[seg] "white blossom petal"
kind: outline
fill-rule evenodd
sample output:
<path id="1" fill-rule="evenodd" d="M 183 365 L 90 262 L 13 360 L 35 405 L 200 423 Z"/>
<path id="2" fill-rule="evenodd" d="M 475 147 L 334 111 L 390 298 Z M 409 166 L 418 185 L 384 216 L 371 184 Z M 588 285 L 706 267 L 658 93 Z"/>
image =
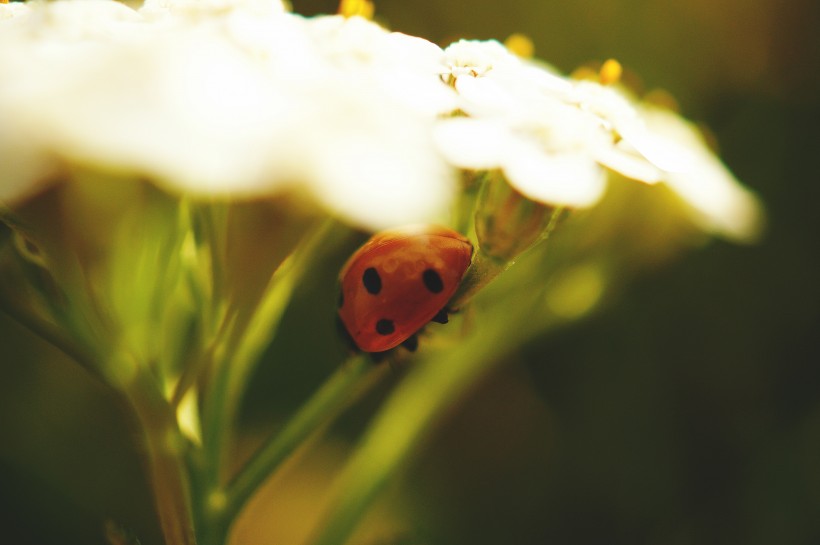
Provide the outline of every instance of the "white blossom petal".
<path id="1" fill-rule="evenodd" d="M 360 17 L 325 16 L 308 20 L 306 26 L 318 54 L 326 64 L 325 69 L 334 72 L 341 70 L 384 90 L 394 98 L 423 114 L 433 116 L 453 111 L 457 106 L 456 97 L 452 90 L 441 81 L 439 75 L 443 69 L 443 51 L 436 45 L 426 40 L 396 32 L 389 32 L 376 24 Z"/>
<path id="2" fill-rule="evenodd" d="M 754 194 L 739 183 L 729 170 L 708 148 L 696 128 L 671 112 L 658 109 L 647 109 L 645 115 L 649 128 L 684 147 L 691 153 L 693 159 L 686 172 L 672 172 L 667 175 L 665 181 L 693 210 L 695 220 L 706 229 L 718 232 L 739 241 L 753 240 L 759 235 L 763 220 L 763 213 L 759 202 Z"/>
<path id="3" fill-rule="evenodd" d="M 483 76 L 492 70 L 496 70 L 512 66 L 517 67 L 521 65 L 520 59 L 507 50 L 502 44 L 495 40 L 459 40 L 446 48 L 444 61 L 453 75 L 457 77 L 468 75 L 475 77 Z"/>
<path id="4" fill-rule="evenodd" d="M 505 150 L 509 144 L 509 134 L 506 128 L 496 123 L 460 117 L 443 120 L 436 126 L 434 134 L 435 140 L 446 159 L 454 165 L 462 168 L 479 170 L 498 168 L 501 164 Z"/>
<path id="5" fill-rule="evenodd" d="M 622 137 L 650 162 L 662 170 L 669 172 L 685 172 L 696 159 L 695 155 L 691 151 L 661 135 L 650 131 L 636 123 L 619 127 L 618 131 Z"/>
<path id="6" fill-rule="evenodd" d="M 27 144 L 34 135 L 29 135 L 27 127 L 20 127 L 10 123 L 0 123 L 0 152 L 0 164 L 2 168 L 0 175 L 0 203 L 7 202 L 29 195 L 38 189 L 40 181 L 45 182 L 58 168 L 55 160 L 41 149 Z M 0 110 L 0 119 L 2 119 L 2 110 Z"/>
<path id="7" fill-rule="evenodd" d="M 664 173 L 656 166 L 637 154 L 620 146 L 600 147 L 595 154 L 595 158 L 598 163 L 628 178 L 650 184 L 654 184 L 663 180 Z"/>
<path id="8" fill-rule="evenodd" d="M 144 0 L 140 13 L 147 18 L 179 17 L 186 18 L 204 18 L 223 15 L 233 12 L 246 12 L 262 17 L 285 12 L 285 7 L 281 0 Z"/>
<path id="9" fill-rule="evenodd" d="M 11 26 L 13 24 L 17 24 L 25 16 L 29 15 L 29 7 L 27 4 L 19 2 L 11 2 L 13 3 L 0 4 L 0 28 Z M 16 23 L 11 20 L 17 18 Z"/>
<path id="10" fill-rule="evenodd" d="M 400 108 L 391 107 L 386 103 L 374 104 L 357 94 L 348 98 L 352 106 L 346 110 L 351 117 L 350 123 L 336 115 L 321 133 L 304 135 L 315 149 L 312 160 L 304 164 L 309 171 L 316 197 L 349 222 L 371 229 L 379 229 L 409 223 L 439 219 L 453 196 L 455 188 L 454 173 L 437 153 L 431 138 L 431 128 L 427 121 L 404 114 Z M 379 115 L 355 116 L 355 112 L 366 108 Z M 399 131 L 389 129 L 398 125 L 403 128 Z M 355 102 L 363 100 L 356 108 Z"/>
<path id="11" fill-rule="evenodd" d="M 590 157 L 583 154 L 548 154 L 535 147 L 528 148 L 521 146 L 504 161 L 503 170 L 510 183 L 523 194 L 533 200 L 549 204 L 561 204 L 572 207 L 587 207 L 596 203 L 603 195 L 606 185 L 605 173 Z"/>
<path id="12" fill-rule="evenodd" d="M 238 52 L 204 36 L 174 39 L 173 45 L 160 43 L 143 46 L 156 50 L 155 55 L 143 49 L 111 55 L 100 67 L 98 76 L 72 82 L 62 90 L 73 105 L 69 109 L 57 101 L 43 103 L 29 113 L 29 122 L 48 132 L 48 141 L 62 156 L 87 163 L 105 164 L 109 168 L 140 172 L 186 190 L 201 192 L 242 192 L 267 189 L 270 167 L 266 152 L 279 140 L 274 129 L 286 115 L 285 103 L 275 108 L 276 89 Z M 122 63 L 127 63 L 129 70 L 117 69 Z M 140 107 L 150 105 L 149 113 Z"/>
<path id="13" fill-rule="evenodd" d="M 461 109 L 471 115 L 476 116 L 502 115 L 506 113 L 516 111 L 519 107 L 526 108 L 526 103 L 521 103 L 495 80 L 490 78 L 479 78 L 466 75 L 460 77 L 456 80 L 455 87 L 462 99 Z"/>

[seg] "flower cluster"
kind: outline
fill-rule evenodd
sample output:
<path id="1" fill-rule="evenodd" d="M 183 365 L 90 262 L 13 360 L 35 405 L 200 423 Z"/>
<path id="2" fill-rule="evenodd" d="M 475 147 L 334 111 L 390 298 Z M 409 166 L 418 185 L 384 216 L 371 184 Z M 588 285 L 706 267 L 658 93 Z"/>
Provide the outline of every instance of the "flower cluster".
<path id="1" fill-rule="evenodd" d="M 446 48 L 447 80 L 458 92 L 460 111 L 466 115 L 443 120 L 436 128 L 437 141 L 449 160 L 458 167 L 473 169 L 501 169 L 507 180 L 524 195 L 538 202 L 571 207 L 588 207 L 598 202 L 604 193 L 608 176 L 612 173 L 647 184 L 666 183 L 691 207 L 695 217 L 704 228 L 740 239 L 754 236 L 760 218 L 756 199 L 739 184 L 707 147 L 695 128 L 672 112 L 636 102 L 625 90 L 598 82 L 563 77 L 547 66 L 519 58 L 496 41 L 462 41 Z"/>
<path id="2" fill-rule="evenodd" d="M 30 193 L 37 185 L 78 167 L 142 176 L 175 190 L 193 194 L 256 196 L 303 189 L 329 210 L 355 225 L 375 229 L 403 223 L 441 218 L 456 190 L 457 170 L 500 170 L 508 182 L 529 199 L 553 205 L 587 208 L 600 200 L 612 173 L 649 184 L 667 183 L 689 206 L 702 227 L 739 239 L 753 237 L 759 217 L 756 200 L 711 153 L 695 129 L 677 115 L 641 104 L 615 85 L 570 79 L 539 62 L 520 58 L 496 41 L 459 41 L 443 50 L 426 40 L 386 30 L 361 16 L 303 17 L 287 12 L 279 0 L 148 0 L 138 11 L 109 0 L 85 0 L 31 5 L 0 5 L 0 161 L 4 166 L 0 199 L 9 201 Z"/>
<path id="3" fill-rule="evenodd" d="M 376 229 L 390 223 L 431 219 L 445 207 L 454 189 L 452 172 L 435 149 L 431 133 L 436 115 L 452 108 L 451 93 L 438 79 L 440 49 L 424 40 L 389 32 L 362 18 L 323 17 L 308 19 L 285 12 L 278 0 L 199 1 L 147 1 L 138 12 L 110 0 L 88 0 L 21 6 L 4 5 L 0 39 L 0 155 L 4 167 L 0 199 L 13 199 L 44 179 L 59 177 L 64 168 L 79 165 L 144 176 L 172 189 L 190 193 L 242 196 L 265 195 L 303 187 L 334 212 L 356 224 Z"/>

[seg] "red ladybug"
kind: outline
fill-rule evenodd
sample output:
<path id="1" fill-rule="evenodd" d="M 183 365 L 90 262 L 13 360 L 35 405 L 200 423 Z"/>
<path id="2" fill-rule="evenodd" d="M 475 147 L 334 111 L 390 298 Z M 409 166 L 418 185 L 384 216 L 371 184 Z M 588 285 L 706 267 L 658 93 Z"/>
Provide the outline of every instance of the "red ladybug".
<path id="1" fill-rule="evenodd" d="M 450 229 L 437 226 L 415 226 L 387 231 L 376 234 L 351 256 L 341 271 L 341 291 L 338 313 L 342 323 L 355 344 L 364 352 L 383 352 L 402 344 L 413 351 L 417 344 L 415 334 L 430 321 L 447 322 L 445 306 L 456 290 L 471 261 L 473 246 L 466 237 Z"/>

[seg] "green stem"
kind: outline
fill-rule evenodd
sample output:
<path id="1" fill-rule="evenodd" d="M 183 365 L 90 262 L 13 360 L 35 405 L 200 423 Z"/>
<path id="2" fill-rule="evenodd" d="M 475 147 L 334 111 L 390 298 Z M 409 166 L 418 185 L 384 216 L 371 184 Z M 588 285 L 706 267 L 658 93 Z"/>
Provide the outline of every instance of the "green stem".
<path id="1" fill-rule="evenodd" d="M 474 220 L 477 196 L 478 196 L 487 176 L 487 172 L 482 172 L 478 173 L 470 171 L 465 171 L 461 173 L 461 189 L 453 211 L 453 224 L 456 230 L 466 235 L 474 230 Z"/>
<path id="2" fill-rule="evenodd" d="M 178 381 L 171 397 L 170 403 L 173 408 L 178 407 L 187 393 L 200 377 L 202 373 L 209 369 L 214 360 L 214 355 L 218 348 L 218 343 L 222 341 L 225 337 L 229 322 L 224 319 L 220 324 L 218 331 L 212 336 L 204 350 L 196 352 L 187 362 Z"/>
<path id="3" fill-rule="evenodd" d="M 223 293 L 225 281 L 224 259 L 225 253 L 225 239 L 227 207 L 226 203 L 218 201 L 207 202 L 191 203 L 191 221 L 203 247 L 208 249 L 208 264 L 210 269 L 209 298 L 214 307 L 208 309 L 208 313 L 211 317 L 221 315 L 217 307 L 223 300 Z"/>
<path id="4" fill-rule="evenodd" d="M 471 386 L 487 373 L 500 355 L 527 337 L 532 328 L 521 325 L 528 309 L 522 308 L 522 315 L 515 315 L 506 320 L 496 322 L 494 327 L 460 344 L 443 361 L 432 358 L 417 362 L 417 366 L 386 402 L 332 488 L 330 506 L 319 532 L 308 542 L 312 545 L 340 545 L 346 541 L 362 517 L 394 474 L 399 470 L 417 448 L 441 411 L 451 405 Z"/>
<path id="5" fill-rule="evenodd" d="M 340 409 L 348 404 L 358 391 L 363 391 L 361 379 L 373 366 L 368 356 L 363 353 L 353 357 L 340 367 L 300 409 L 287 423 L 283 429 L 272 435 L 234 479 L 228 488 L 224 497 L 213 503 L 220 510 L 209 513 L 212 518 L 212 527 L 207 533 L 218 538 L 214 543 L 225 542 L 231 525 L 243 507 L 259 487 L 305 440 L 337 415 Z"/>
<path id="6" fill-rule="evenodd" d="M 108 384 L 104 376 L 90 355 L 68 337 L 63 334 L 52 324 L 40 318 L 22 306 L 16 304 L 10 299 L 4 296 L 0 296 L 0 310 L 22 326 L 64 353 L 78 364 L 93 377 L 101 382 Z"/>
<path id="7" fill-rule="evenodd" d="M 449 303 L 449 307 L 454 310 L 458 310 L 470 301 L 477 293 L 514 264 L 514 260 L 521 255 L 546 240 L 556 227 L 565 212 L 563 208 L 559 207 L 554 209 L 543 209 L 549 213 L 549 219 L 545 226 L 536 233 L 537 237 L 519 248 L 509 256 L 501 257 L 489 254 L 484 248 L 480 247 L 476 250 L 472 263 L 461 283 L 458 290 Z"/>
<path id="8" fill-rule="evenodd" d="M 474 255 L 473 262 L 462 280 L 458 290 L 450 301 L 448 305 L 452 310 L 459 310 L 466 304 L 483 288 L 508 268 L 512 263 L 489 256 L 479 248 Z"/>
<path id="9" fill-rule="evenodd" d="M 204 400 L 203 419 L 203 452 L 202 474 L 198 480 L 204 484 L 204 498 L 220 498 L 223 491 L 225 460 L 232 443 L 231 428 L 234 423 L 243 391 L 261 354 L 273 338 L 298 281 L 309 268 L 335 239 L 331 235 L 348 231 L 339 229 L 339 224 L 333 220 L 325 220 L 306 236 L 297 249 L 279 268 L 272 277 L 259 304 L 245 327 L 228 326 L 226 336 L 230 337 L 220 348 L 220 352 L 229 356 L 215 354 L 215 372 L 211 382 L 212 386 Z M 207 504 L 203 506 L 203 517 L 207 517 L 212 508 Z"/>
<path id="10" fill-rule="evenodd" d="M 179 432 L 173 410 L 168 404 L 151 375 L 145 369 L 138 369 L 133 381 L 127 387 L 126 394 L 144 435 L 146 464 L 160 524 L 166 545 L 196 545 L 191 507 L 189 478 L 184 462 L 185 443 Z"/>

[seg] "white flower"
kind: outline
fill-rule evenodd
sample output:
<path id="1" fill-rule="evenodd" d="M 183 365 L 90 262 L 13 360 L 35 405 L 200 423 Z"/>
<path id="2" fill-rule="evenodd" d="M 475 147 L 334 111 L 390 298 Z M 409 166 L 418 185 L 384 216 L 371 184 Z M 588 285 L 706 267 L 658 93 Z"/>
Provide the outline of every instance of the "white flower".
<path id="1" fill-rule="evenodd" d="M 276 134 L 276 112 L 285 109 L 275 84 L 238 50 L 211 32 L 196 31 L 163 33 L 144 23 L 127 39 L 97 35 L 64 39 L 33 36 L 31 41 L 17 40 L 15 57 L 0 54 L 0 78 L 15 82 L 0 89 L 0 120 L 16 128 L 17 136 L 62 160 L 151 176 L 181 189 L 208 192 L 222 188 L 237 192 L 255 189 L 267 182 L 268 161 L 264 156 L 268 143 Z M 86 4 L 109 7 L 109 2 L 57 2 L 36 7 L 50 16 L 57 27 L 62 19 L 50 13 L 49 6 L 68 14 Z M 70 32 L 79 26 L 68 23 Z M 102 28 L 115 31 L 111 23 Z"/>
<path id="2" fill-rule="evenodd" d="M 241 13 L 252 14 L 258 17 L 265 17 L 275 14 L 280 14 L 286 11 L 285 7 L 281 0 L 145 0 L 139 12 L 147 18 L 156 18 L 180 16 L 186 18 L 222 16 L 233 13 Z"/>
<path id="3" fill-rule="evenodd" d="M 426 40 L 396 32 L 389 32 L 371 21 L 358 17 L 326 16 L 306 20 L 306 30 L 313 40 L 315 50 L 326 64 L 325 70 L 343 72 L 345 77 L 352 77 L 378 87 L 395 99 L 425 115 L 434 116 L 453 111 L 457 106 L 457 97 L 452 90 L 437 77 L 444 69 L 443 60 L 444 54 L 440 47 Z"/>
<path id="4" fill-rule="evenodd" d="M 550 125 L 523 117 L 492 117 L 484 119 L 458 117 L 442 121 L 436 131 L 437 139 L 446 157 L 459 167 L 478 169 L 501 169 L 510 183 L 524 195 L 536 201 L 579 207 L 593 205 L 605 190 L 604 172 L 590 153 L 587 138 L 593 141 L 597 138 L 595 127 L 579 121 L 570 109 L 557 107 L 551 112 L 541 112 L 552 121 Z"/>
<path id="5" fill-rule="evenodd" d="M 317 196 L 330 208 L 353 222 L 370 226 L 393 226 L 436 217 L 453 198 L 455 185 L 454 173 L 440 157 L 431 137 L 434 120 L 420 117 L 400 103 L 391 101 L 369 87 L 348 84 L 334 86 L 334 101 L 325 101 L 320 98 L 331 89 L 317 90 L 312 119 L 294 133 L 308 147 L 300 164 L 307 179 L 311 180 Z"/>
<path id="6" fill-rule="evenodd" d="M 494 70 L 498 72 L 510 67 L 514 70 L 519 70 L 522 64 L 518 58 L 506 49 L 502 44 L 495 40 L 460 40 L 446 47 L 445 54 L 445 61 L 450 75 L 456 79 L 463 76 L 481 77 Z"/>
<path id="7" fill-rule="evenodd" d="M 437 142 L 448 160 L 458 167 L 479 170 L 500 169 L 513 187 L 532 200 L 573 207 L 593 206 L 604 195 L 608 170 L 646 184 L 665 183 L 686 201 L 697 215 L 696 220 L 705 227 L 736 238 L 751 236 L 760 214 L 756 199 L 738 183 L 681 118 L 641 107 L 616 88 L 587 81 L 574 81 L 558 75 L 550 67 L 519 59 L 495 41 L 480 42 L 460 41 L 444 50 L 449 70 L 444 77 L 457 90 L 460 100 L 459 108 L 466 115 L 442 120 L 436 130 Z"/>
<path id="8" fill-rule="evenodd" d="M 693 125 L 671 111 L 647 107 L 641 113 L 652 131 L 686 147 L 692 159 L 685 170 L 665 173 L 664 181 L 680 198 L 690 206 L 695 220 L 701 227 L 741 242 L 754 240 L 760 233 L 764 219 L 763 211 L 757 197 L 740 183 L 723 163 L 707 146 L 700 131 Z"/>
<path id="9" fill-rule="evenodd" d="M 14 18 L 19 18 L 28 14 L 29 8 L 25 3 L 15 2 L 11 3 L 0 3 L 0 29 L 2 29 L 4 25 L 10 24 L 10 20 Z"/>
<path id="10" fill-rule="evenodd" d="M 511 110 L 525 115 L 530 101 L 545 97 L 560 98 L 568 96 L 573 90 L 572 83 L 553 72 L 549 66 L 523 60 L 510 52 L 501 44 L 494 40 L 483 41 L 461 40 L 449 46 L 444 50 L 446 70 L 443 75 L 446 80 L 451 81 L 461 99 L 459 106 L 471 115 L 477 116 L 507 113 Z"/>
<path id="11" fill-rule="evenodd" d="M 447 207 L 454 187 L 453 174 L 432 142 L 432 127 L 438 113 L 453 106 L 453 92 L 440 81 L 442 51 L 429 42 L 385 31 L 370 22 L 332 18 L 306 19 L 285 12 L 277 0 L 149 0 L 140 12 L 107 0 L 70 1 L 29 5 L 28 15 L 13 18 L 0 37 L 0 113 L 0 200 L 18 199 L 70 165 L 147 177 L 177 192 L 249 197 L 293 190 L 308 191 L 330 210 L 355 224 L 372 229 L 433 218 Z"/>
<path id="12" fill-rule="evenodd" d="M 663 134 L 651 131 L 642 115 L 627 97 L 615 88 L 588 81 L 575 81 L 573 91 L 568 98 L 569 102 L 597 117 L 604 127 L 622 140 L 616 148 L 641 157 L 662 171 L 677 172 L 686 170 L 693 159 L 693 153 L 685 147 L 667 138 Z M 642 181 L 653 183 L 660 180 L 661 174 L 655 179 L 645 179 L 620 170 L 614 166 L 604 164 L 626 176 Z"/>
<path id="13" fill-rule="evenodd" d="M 443 120 L 436 132 L 437 141 L 448 159 L 461 168 L 484 169 L 500 168 L 514 187 L 526 196 L 539 201 L 576 207 L 591 206 L 599 200 L 605 189 L 605 173 L 600 163 L 614 163 L 623 156 L 616 150 L 610 129 L 594 114 L 571 103 L 573 84 L 540 67 L 524 62 L 510 53 L 496 42 L 475 42 L 461 41 L 445 49 L 453 84 L 462 100 L 459 108 L 469 116 Z"/>

